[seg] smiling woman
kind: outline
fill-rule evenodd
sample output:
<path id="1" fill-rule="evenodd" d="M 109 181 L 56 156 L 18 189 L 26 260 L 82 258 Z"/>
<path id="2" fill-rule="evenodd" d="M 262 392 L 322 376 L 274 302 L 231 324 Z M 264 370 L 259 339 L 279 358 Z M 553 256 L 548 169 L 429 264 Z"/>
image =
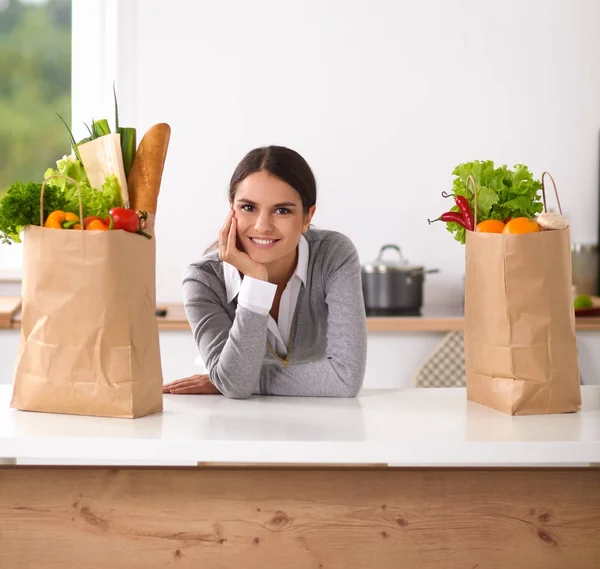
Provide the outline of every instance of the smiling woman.
<path id="1" fill-rule="evenodd" d="M 228 397 L 245 398 L 253 394 L 354 397 L 362 385 L 366 361 L 366 320 L 361 288 L 361 270 L 357 252 L 351 241 L 341 233 L 311 228 L 310 223 L 316 209 L 316 182 L 310 167 L 298 153 L 285 147 L 272 146 L 253 150 L 244 157 L 232 176 L 229 193 L 230 210 L 220 233 L 217 250 L 210 251 L 198 262 L 187 268 L 183 283 L 184 305 L 201 355 L 209 374 L 193 376 L 164 385 L 167 393 L 222 393 Z"/>

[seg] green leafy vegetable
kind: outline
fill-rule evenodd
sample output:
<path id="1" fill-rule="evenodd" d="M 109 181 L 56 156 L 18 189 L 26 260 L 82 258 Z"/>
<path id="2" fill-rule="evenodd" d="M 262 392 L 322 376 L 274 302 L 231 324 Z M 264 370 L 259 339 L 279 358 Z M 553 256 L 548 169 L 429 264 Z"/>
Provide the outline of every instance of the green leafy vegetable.
<path id="1" fill-rule="evenodd" d="M 539 194 L 542 186 L 540 181 L 534 179 L 532 174 L 525 165 L 519 164 L 515 165 L 512 170 L 505 165 L 496 168 L 492 160 L 486 161 L 475 161 L 461 164 L 455 168 L 452 174 L 456 177 L 453 182 L 452 190 L 455 194 L 465 196 L 474 208 L 474 198 L 471 184 L 467 192 L 466 183 L 469 175 L 473 175 L 477 188 L 477 222 L 493 219 L 504 220 L 508 217 L 527 217 L 532 218 L 544 209 Z M 465 244 L 465 228 L 456 223 L 447 223 L 447 230 L 451 232 L 456 240 Z M 459 208 L 455 206 L 449 210 L 458 212 Z"/>
<path id="2" fill-rule="evenodd" d="M 83 183 L 89 185 L 89 180 L 82 164 L 80 160 L 73 156 L 64 156 L 63 158 L 57 161 L 57 169 L 48 168 L 44 174 L 44 179 L 45 179 L 53 175 L 69 176 L 70 177 L 79 183 Z M 66 178 L 57 178 L 49 182 L 52 184 L 64 190 L 67 183 Z"/>
<path id="3" fill-rule="evenodd" d="M 101 189 L 95 189 L 91 187 L 83 166 L 74 156 L 68 156 L 57 162 L 57 170 L 49 169 L 45 172 L 44 177 L 60 174 L 69 176 L 79 184 L 81 191 L 84 217 L 93 216 L 106 217 L 110 209 L 122 206 L 120 187 L 116 174 L 107 177 Z M 68 211 L 79 215 L 79 200 L 77 188 L 70 182 L 64 178 L 51 179 L 48 184 L 60 189 L 65 199 L 64 211 Z"/>
<path id="4" fill-rule="evenodd" d="M 20 233 L 26 225 L 40 225 L 40 203 L 41 183 L 31 183 L 15 182 L 0 199 L 0 243 L 21 243 Z M 59 174 L 68 176 L 78 182 L 81 192 L 84 217 L 95 216 L 105 218 L 111 209 L 122 206 L 120 185 L 116 175 L 109 175 L 100 190 L 91 187 L 82 164 L 73 156 L 65 157 L 57 162 L 57 170 L 47 169 L 44 178 Z M 55 178 L 46 183 L 44 195 L 44 221 L 51 211 L 61 210 L 79 215 L 79 198 L 77 188 L 64 178 Z"/>
<path id="5" fill-rule="evenodd" d="M 106 178 L 105 182 L 100 190 L 93 189 L 87 184 L 81 185 L 83 203 L 84 217 L 95 216 L 105 218 L 112 208 L 122 206 L 120 185 L 116 176 L 113 174 Z M 79 205 L 77 191 L 73 186 L 72 193 L 69 200 L 66 211 L 73 211 L 78 214 L 79 210 Z"/>
<path id="6" fill-rule="evenodd" d="M 0 201 L 0 243 L 9 244 L 13 242 L 20 243 L 20 233 L 26 225 L 40 225 L 40 196 L 42 183 L 30 183 L 16 182 L 10 186 Z M 51 211 L 64 209 L 66 201 L 63 193 L 58 187 L 47 184 L 44 193 L 44 220 Z"/>

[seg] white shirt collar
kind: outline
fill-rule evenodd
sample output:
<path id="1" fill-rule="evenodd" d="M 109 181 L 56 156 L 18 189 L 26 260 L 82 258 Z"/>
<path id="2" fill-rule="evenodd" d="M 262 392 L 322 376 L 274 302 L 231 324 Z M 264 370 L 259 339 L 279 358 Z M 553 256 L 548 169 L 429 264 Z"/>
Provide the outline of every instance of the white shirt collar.
<path id="1" fill-rule="evenodd" d="M 238 294 L 240 289 L 242 280 L 238 270 L 232 265 L 223 261 L 223 269 L 228 303 L 232 302 Z M 291 278 L 298 277 L 306 287 L 306 285 L 309 251 L 308 243 L 304 235 L 301 235 L 298 247 L 298 256 L 297 265 L 294 273 Z"/>

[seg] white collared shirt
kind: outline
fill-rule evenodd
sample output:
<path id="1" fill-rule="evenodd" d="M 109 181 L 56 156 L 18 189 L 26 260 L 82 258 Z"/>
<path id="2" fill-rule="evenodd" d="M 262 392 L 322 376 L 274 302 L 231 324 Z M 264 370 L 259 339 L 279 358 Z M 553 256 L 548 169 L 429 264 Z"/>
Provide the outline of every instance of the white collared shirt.
<path id="1" fill-rule="evenodd" d="M 288 352 L 288 345 L 292 322 L 301 286 L 306 284 L 309 250 L 307 239 L 302 235 L 299 240 L 297 265 L 294 273 L 288 282 L 280 300 L 278 323 L 269 315 L 267 338 L 268 342 L 280 357 L 285 357 Z M 238 305 L 261 314 L 269 314 L 278 287 L 274 284 L 246 276 L 242 279 L 238 270 L 229 263 L 223 262 L 223 268 L 228 304 L 238 297 Z M 196 364 L 204 365 L 200 357 L 196 358 Z"/>

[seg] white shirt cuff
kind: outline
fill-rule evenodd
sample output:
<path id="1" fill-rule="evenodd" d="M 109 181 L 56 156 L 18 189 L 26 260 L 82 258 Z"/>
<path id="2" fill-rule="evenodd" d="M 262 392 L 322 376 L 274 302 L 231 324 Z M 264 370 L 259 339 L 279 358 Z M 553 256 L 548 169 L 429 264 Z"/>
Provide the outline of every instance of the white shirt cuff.
<path id="1" fill-rule="evenodd" d="M 238 305 L 260 314 L 267 315 L 271 309 L 277 288 L 276 284 L 246 276 L 244 275 L 238 296 Z"/>

